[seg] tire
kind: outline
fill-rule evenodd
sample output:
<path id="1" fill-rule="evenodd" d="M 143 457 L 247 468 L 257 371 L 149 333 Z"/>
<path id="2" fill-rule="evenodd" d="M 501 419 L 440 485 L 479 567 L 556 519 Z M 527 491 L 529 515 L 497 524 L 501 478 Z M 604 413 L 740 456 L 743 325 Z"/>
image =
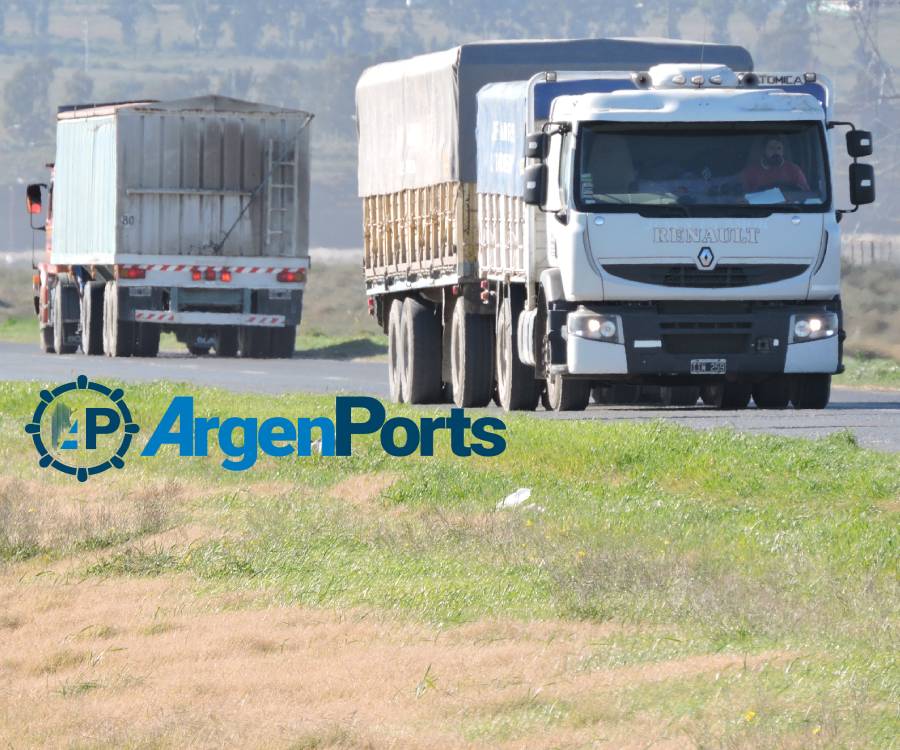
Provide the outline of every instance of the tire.
<path id="1" fill-rule="evenodd" d="M 135 325 L 135 341 L 133 355 L 141 357 L 152 358 L 158 356 L 161 331 L 161 326 L 151 323 L 139 323 Z"/>
<path id="2" fill-rule="evenodd" d="M 52 325 L 39 328 L 39 344 L 40 350 L 44 353 L 54 353 L 54 330 Z"/>
<path id="3" fill-rule="evenodd" d="M 789 403 L 791 392 L 789 379 L 782 377 L 775 377 L 761 382 L 754 385 L 752 389 L 752 395 L 757 408 L 764 409 L 786 409 Z"/>
<path id="4" fill-rule="evenodd" d="M 517 334 L 518 316 L 522 308 L 508 295 L 501 305 L 497 316 L 495 340 L 496 358 L 495 366 L 496 372 L 498 405 L 506 411 L 522 410 L 531 411 L 536 409 L 540 395 L 539 384 L 534 375 L 534 368 L 522 363 L 519 357 Z"/>
<path id="5" fill-rule="evenodd" d="M 217 357 L 223 357 L 232 358 L 237 356 L 238 350 L 238 329 L 234 326 L 222 326 L 218 332 L 217 343 L 215 348 Z M 208 353 L 208 348 L 205 353 Z"/>
<path id="6" fill-rule="evenodd" d="M 583 411 L 587 406 L 590 398 L 591 388 L 591 381 L 569 378 L 559 374 L 553 374 L 548 377 L 546 381 L 547 404 L 551 410 L 559 412 L 564 411 Z"/>
<path id="7" fill-rule="evenodd" d="M 434 403 L 442 401 L 442 329 L 440 320 L 434 307 L 423 304 L 412 297 L 407 297 L 403 302 L 401 318 L 400 345 L 402 388 L 407 403 L 414 404 Z"/>
<path id="8" fill-rule="evenodd" d="M 752 388 L 750 384 L 725 382 L 722 387 L 722 395 L 719 403 L 718 408 L 725 410 L 741 410 L 747 408 L 752 392 Z"/>
<path id="9" fill-rule="evenodd" d="M 238 334 L 240 356 L 244 358 L 267 358 L 271 357 L 271 329 L 263 327 L 249 326 L 240 326 Z"/>
<path id="10" fill-rule="evenodd" d="M 105 282 L 89 281 L 84 287 L 81 303 L 81 346 L 83 354 L 93 356 L 103 354 L 103 309 Z"/>
<path id="11" fill-rule="evenodd" d="M 73 297 L 77 299 L 77 289 L 72 285 L 58 281 L 52 292 L 51 317 L 53 325 L 53 349 L 58 354 L 70 354 L 77 351 L 78 343 L 72 343 L 70 333 L 75 324 L 66 321 L 65 310 L 72 304 Z"/>
<path id="12" fill-rule="evenodd" d="M 388 371 L 390 398 L 393 403 L 402 403 L 406 401 L 405 384 L 405 375 L 403 371 L 402 332 L 402 324 L 403 302 L 396 298 L 390 304 L 388 323 L 388 344 L 389 354 Z"/>
<path id="13" fill-rule="evenodd" d="M 289 325 L 270 329 L 270 342 L 271 352 L 270 357 L 290 359 L 294 356 L 296 345 L 296 325 Z"/>
<path id="14" fill-rule="evenodd" d="M 825 374 L 810 374 L 797 377 L 791 397 L 791 401 L 796 409 L 822 409 L 826 408 L 830 400 L 831 375 Z"/>
<path id="15" fill-rule="evenodd" d="M 472 407 L 484 407 L 490 403 L 493 391 L 493 342 L 494 324 L 490 316 L 466 312 L 463 300 L 458 300 L 453 311 L 451 335 L 451 366 L 454 402 L 459 408 Z"/>
<path id="16" fill-rule="evenodd" d="M 103 343 L 104 355 L 111 357 L 126 357 L 131 356 L 135 343 L 135 324 L 130 321 L 123 321 L 119 319 L 119 301 L 120 289 L 115 281 L 108 281 L 104 286 Z"/>
<path id="17" fill-rule="evenodd" d="M 668 406 L 695 406 L 700 395 L 700 388 L 696 386 L 660 386 L 660 398 L 663 405 Z"/>
<path id="18" fill-rule="evenodd" d="M 715 383 L 717 384 L 707 385 L 700 388 L 700 397 L 704 405 L 714 407 L 720 407 L 724 390 L 724 385 L 721 383 Z"/>

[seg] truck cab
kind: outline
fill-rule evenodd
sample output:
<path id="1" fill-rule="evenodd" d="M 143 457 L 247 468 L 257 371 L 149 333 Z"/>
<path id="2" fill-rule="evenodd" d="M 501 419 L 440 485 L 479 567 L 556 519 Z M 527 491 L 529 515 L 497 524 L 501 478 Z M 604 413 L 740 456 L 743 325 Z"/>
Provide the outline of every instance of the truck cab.
<path id="1" fill-rule="evenodd" d="M 542 74 L 529 81 L 523 197 L 536 211 L 527 225 L 529 296 L 518 325 L 520 356 L 559 390 L 570 390 L 578 403 L 593 383 L 658 384 L 688 403 L 698 398 L 739 409 L 753 396 L 759 406 L 826 406 L 832 373 L 841 372 L 840 218 L 848 210 L 835 205 L 832 136 L 837 126 L 849 126 L 850 198 L 855 207 L 875 200 L 872 168 L 855 160 L 871 153 L 871 134 L 830 119 L 832 88 L 816 74 L 770 75 L 736 72 L 725 66 L 664 64 L 633 74 Z"/>

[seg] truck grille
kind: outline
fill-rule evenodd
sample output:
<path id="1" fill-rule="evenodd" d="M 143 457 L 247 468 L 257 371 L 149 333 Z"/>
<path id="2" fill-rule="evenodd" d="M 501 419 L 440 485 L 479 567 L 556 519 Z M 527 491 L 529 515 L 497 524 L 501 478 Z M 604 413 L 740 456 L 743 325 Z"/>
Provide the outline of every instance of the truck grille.
<path id="1" fill-rule="evenodd" d="M 808 265 L 798 264 L 723 264 L 709 270 L 698 269 L 694 264 L 605 264 L 602 268 L 612 275 L 631 281 L 668 287 L 713 288 L 740 287 L 777 282 L 800 275 L 808 269 Z"/>
<path id="2" fill-rule="evenodd" d="M 750 334 L 702 333 L 697 334 L 667 334 L 662 336 L 663 347 L 666 352 L 672 354 L 708 355 L 737 354 L 748 351 L 750 343 Z"/>

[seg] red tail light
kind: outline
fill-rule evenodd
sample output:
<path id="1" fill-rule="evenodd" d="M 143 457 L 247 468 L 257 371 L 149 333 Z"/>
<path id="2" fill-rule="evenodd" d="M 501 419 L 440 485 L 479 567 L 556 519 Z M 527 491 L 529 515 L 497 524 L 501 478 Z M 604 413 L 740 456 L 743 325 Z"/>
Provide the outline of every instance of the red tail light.
<path id="1" fill-rule="evenodd" d="M 215 269 L 211 267 L 207 267 L 204 273 L 205 280 L 210 281 L 214 281 L 216 278 L 216 273 Z"/>
<path id="2" fill-rule="evenodd" d="M 121 266 L 119 270 L 119 277 L 129 279 L 143 279 L 146 275 L 146 270 L 137 266 Z"/>
<path id="3" fill-rule="evenodd" d="M 277 281 L 286 283 L 301 282 L 305 280 L 305 269 L 292 270 L 284 269 L 277 274 Z"/>
<path id="4" fill-rule="evenodd" d="M 231 270 L 227 268 L 223 268 L 220 273 L 220 280 L 223 282 L 232 282 L 232 274 Z"/>
<path id="5" fill-rule="evenodd" d="M 193 281 L 200 281 L 202 276 L 201 277 L 201 272 L 199 268 L 193 267 L 191 270 L 191 277 Z"/>

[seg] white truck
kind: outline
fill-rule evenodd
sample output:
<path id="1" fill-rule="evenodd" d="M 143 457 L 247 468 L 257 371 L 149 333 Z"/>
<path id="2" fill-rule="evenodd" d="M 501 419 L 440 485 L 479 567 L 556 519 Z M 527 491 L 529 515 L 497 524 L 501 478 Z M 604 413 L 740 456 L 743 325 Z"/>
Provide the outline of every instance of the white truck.
<path id="1" fill-rule="evenodd" d="M 874 170 L 855 160 L 872 152 L 871 134 L 831 120 L 832 87 L 816 73 L 754 74 L 749 53 L 736 47 L 596 39 L 587 42 L 485 43 L 369 69 L 359 82 L 360 194 L 364 197 L 365 265 L 370 308 L 389 334 L 391 395 L 398 401 L 438 401 L 449 388 L 458 406 L 483 406 L 493 397 L 506 409 L 534 409 L 539 401 L 556 410 L 583 410 L 593 392 L 602 398 L 638 386 L 652 387 L 667 405 L 705 403 L 725 408 L 765 407 L 825 408 L 829 400 L 831 375 L 842 369 L 839 208 L 835 205 L 832 175 L 834 126 L 847 126 L 851 202 L 856 206 L 874 201 Z"/>
<path id="2" fill-rule="evenodd" d="M 29 184 L 25 199 L 34 229 L 46 231 L 45 257 L 35 268 L 33 290 L 42 350 L 62 354 L 81 350 L 88 355 L 153 357 L 158 353 L 161 331 L 171 331 L 195 355 L 215 350 L 216 356 L 292 357 L 308 272 L 309 134 L 310 113 L 214 96 L 166 102 L 140 102 L 63 107 L 58 112 L 56 157 L 49 184 Z M 44 224 L 34 224 L 45 210 Z"/>

